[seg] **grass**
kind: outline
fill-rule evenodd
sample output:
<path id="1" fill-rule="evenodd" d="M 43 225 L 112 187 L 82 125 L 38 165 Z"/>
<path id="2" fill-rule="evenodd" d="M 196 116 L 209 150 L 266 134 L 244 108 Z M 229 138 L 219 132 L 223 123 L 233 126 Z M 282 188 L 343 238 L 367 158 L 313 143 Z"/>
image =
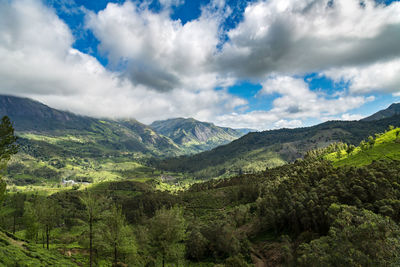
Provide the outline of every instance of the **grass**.
<path id="1" fill-rule="evenodd" d="M 376 136 L 374 140 L 374 144 L 366 148 L 362 149 L 360 146 L 355 148 L 354 151 L 349 154 L 345 150 L 340 151 L 340 156 L 336 153 L 331 153 L 325 156 L 326 159 L 332 161 L 335 167 L 346 166 L 364 166 L 369 164 L 373 162 L 373 161 L 385 159 L 386 160 L 400 160 L 400 128 L 396 128 L 388 131 L 382 134 Z"/>
<path id="2" fill-rule="evenodd" d="M 79 266 L 72 261 L 72 259 L 67 258 L 60 254 L 57 250 L 53 249 L 48 250 L 40 248 L 40 246 L 28 242 L 18 238 L 6 232 L 0 231 L 0 266 Z"/>

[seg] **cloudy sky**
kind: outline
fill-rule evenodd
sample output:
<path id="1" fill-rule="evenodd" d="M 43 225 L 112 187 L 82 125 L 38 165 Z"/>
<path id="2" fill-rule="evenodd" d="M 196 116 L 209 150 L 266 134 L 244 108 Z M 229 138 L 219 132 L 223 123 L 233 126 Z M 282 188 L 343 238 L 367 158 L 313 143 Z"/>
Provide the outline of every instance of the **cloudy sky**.
<path id="1" fill-rule="evenodd" d="M 95 117 L 134 118 L 145 123 L 173 117 L 190 117 L 224 126 L 239 128 L 267 129 L 306 126 L 333 119 L 352 120 L 359 119 L 400 100 L 400 1 L 354 0 L 269 0 L 265 1 L 197 0 L 112 1 L 100 0 L 0 0 L 0 94 L 5 94 L 30 97 L 53 107 Z"/>

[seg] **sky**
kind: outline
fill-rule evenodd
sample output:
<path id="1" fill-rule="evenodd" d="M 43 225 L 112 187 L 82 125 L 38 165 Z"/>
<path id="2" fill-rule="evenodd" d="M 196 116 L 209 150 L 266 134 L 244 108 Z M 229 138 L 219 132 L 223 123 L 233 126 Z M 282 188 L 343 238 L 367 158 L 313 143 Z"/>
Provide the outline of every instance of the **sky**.
<path id="1" fill-rule="evenodd" d="M 137 1 L 113 0 L 0 0 L 0 94 L 14 95 L 32 98 L 55 108 L 93 117 L 119 119 L 134 118 L 144 123 L 175 117 L 189 117 L 223 126 L 261 130 L 310 126 L 328 120 L 357 120 L 400 101 L 400 2 L 377 0 L 271 0 L 263 1 L 203 0 L 149 0 Z"/>

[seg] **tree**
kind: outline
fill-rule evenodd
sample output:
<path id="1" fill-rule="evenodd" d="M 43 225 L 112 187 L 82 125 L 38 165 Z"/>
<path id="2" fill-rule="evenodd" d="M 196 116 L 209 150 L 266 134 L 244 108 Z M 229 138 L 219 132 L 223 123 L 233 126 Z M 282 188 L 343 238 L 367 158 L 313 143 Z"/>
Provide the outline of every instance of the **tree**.
<path id="1" fill-rule="evenodd" d="M 89 266 L 91 267 L 93 264 L 93 237 L 94 230 L 93 232 L 93 227 L 95 223 L 101 216 L 101 212 L 102 208 L 101 206 L 101 202 L 98 197 L 93 195 L 90 191 L 86 191 L 84 195 L 80 198 L 86 209 L 86 220 L 88 224 L 89 228 Z"/>
<path id="2" fill-rule="evenodd" d="M 165 261 L 169 261 L 180 260 L 178 259 L 184 256 L 179 253 L 184 251 L 179 246 L 185 239 L 186 224 L 185 220 L 183 216 L 183 212 L 182 208 L 175 207 L 168 210 L 164 208 L 157 210 L 155 215 L 150 221 L 149 229 L 150 233 L 150 241 L 156 253 L 160 255 L 162 259 L 162 266 L 165 267 Z"/>
<path id="3" fill-rule="evenodd" d="M 136 250 L 136 246 L 134 240 L 133 233 L 130 227 L 128 226 L 124 215 L 123 215 L 121 207 L 114 204 L 111 209 L 106 211 L 103 215 L 100 222 L 99 231 L 99 240 L 98 242 L 102 244 L 103 250 L 107 253 L 111 252 L 113 256 L 113 266 L 118 266 L 118 258 L 121 258 L 121 254 L 133 254 Z"/>
<path id="4" fill-rule="evenodd" d="M 37 202 L 36 200 L 35 207 L 38 217 L 39 224 L 42 226 L 43 235 L 46 239 L 46 248 L 49 249 L 49 246 L 51 230 L 60 222 L 61 214 L 61 208 L 59 204 L 54 200 L 50 198 L 45 198 Z"/>
<path id="5" fill-rule="evenodd" d="M 14 134 L 14 129 L 10 120 L 7 116 L 4 116 L 1 121 L 0 126 L 0 172 L 4 172 L 5 169 L 10 158 L 13 154 L 17 153 L 18 147 L 15 143 L 17 138 Z M 2 202 L 4 198 L 4 194 L 6 189 L 6 185 L 4 181 L 0 178 L 0 202 Z"/>
<path id="6" fill-rule="evenodd" d="M 329 208 L 328 212 L 331 217 L 335 218 L 327 236 L 323 236 L 308 243 L 302 243 L 299 250 L 301 255 L 298 266 L 397 266 L 400 259 L 400 227 L 388 217 L 383 217 L 367 210 L 358 209 L 352 206 L 333 204 Z"/>
<path id="7" fill-rule="evenodd" d="M 37 208 L 37 204 L 35 203 L 39 200 L 38 199 L 36 195 L 35 197 L 32 201 L 32 202 L 27 201 L 25 204 L 24 211 L 24 224 L 26 229 L 25 234 L 25 238 L 32 240 L 35 240 L 36 243 L 37 241 L 40 228 L 39 219 L 39 212 Z"/>
<path id="8" fill-rule="evenodd" d="M 16 230 L 17 219 L 22 217 L 23 215 L 24 210 L 24 206 L 26 195 L 22 194 L 18 192 L 18 193 L 15 194 L 11 196 L 11 206 L 13 210 L 13 214 L 12 212 L 13 218 L 13 229 L 12 231 L 14 235 Z"/>

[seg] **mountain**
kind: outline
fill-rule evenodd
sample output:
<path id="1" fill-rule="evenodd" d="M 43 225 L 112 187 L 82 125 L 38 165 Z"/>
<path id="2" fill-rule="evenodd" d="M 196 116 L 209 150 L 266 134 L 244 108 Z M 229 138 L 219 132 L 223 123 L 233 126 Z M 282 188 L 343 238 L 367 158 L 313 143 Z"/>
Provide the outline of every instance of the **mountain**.
<path id="1" fill-rule="evenodd" d="M 229 128 L 215 126 L 213 123 L 203 122 L 190 118 L 173 118 L 175 119 L 162 120 L 153 122 L 150 127 L 160 134 L 169 137 L 177 144 L 186 148 L 191 152 L 199 152 L 211 149 L 220 145 L 226 144 L 244 135 L 242 131 Z"/>
<path id="2" fill-rule="evenodd" d="M 336 142 L 342 142 L 357 145 L 364 139 L 371 135 L 385 131 L 391 125 L 396 126 L 400 126 L 400 115 L 396 115 L 391 117 L 379 120 L 369 121 L 330 121 L 315 126 L 295 129 L 282 129 L 250 133 L 226 145 L 221 146 L 209 151 L 204 152 L 191 156 L 184 156 L 177 158 L 170 158 L 153 163 L 158 167 L 167 170 L 172 170 L 191 173 L 198 178 L 222 177 L 240 173 L 244 173 L 264 170 L 267 168 L 278 166 L 295 160 L 302 157 L 308 150 L 326 147 L 330 144 Z"/>
<path id="3" fill-rule="evenodd" d="M 400 103 L 392 103 L 388 108 L 377 112 L 370 116 L 363 119 L 361 120 L 364 121 L 373 121 L 391 117 L 395 115 L 400 115 Z"/>
<path id="4" fill-rule="evenodd" d="M 244 135 L 251 132 L 256 132 L 257 130 L 249 128 L 237 128 L 239 129 L 235 129 L 235 130 L 240 132 Z"/>
<path id="5" fill-rule="evenodd" d="M 62 140 L 52 142 L 52 145 L 62 145 L 64 149 L 70 150 L 78 147 L 76 153 L 84 155 L 97 156 L 111 153 L 113 154 L 123 152 L 135 152 L 143 154 L 156 155 L 166 154 L 167 155 L 178 155 L 182 153 L 177 145 L 172 142 L 169 138 L 160 135 L 155 132 L 149 127 L 135 120 L 123 121 L 103 120 L 82 116 L 76 115 L 72 113 L 58 110 L 51 108 L 39 102 L 26 98 L 22 98 L 11 96 L 0 96 L 0 116 L 8 115 L 14 125 L 16 131 L 22 140 L 22 144 L 31 143 L 37 141 L 52 138 L 57 138 Z M 87 144 L 84 150 L 82 144 Z M 93 153 L 90 153 L 91 147 Z"/>

